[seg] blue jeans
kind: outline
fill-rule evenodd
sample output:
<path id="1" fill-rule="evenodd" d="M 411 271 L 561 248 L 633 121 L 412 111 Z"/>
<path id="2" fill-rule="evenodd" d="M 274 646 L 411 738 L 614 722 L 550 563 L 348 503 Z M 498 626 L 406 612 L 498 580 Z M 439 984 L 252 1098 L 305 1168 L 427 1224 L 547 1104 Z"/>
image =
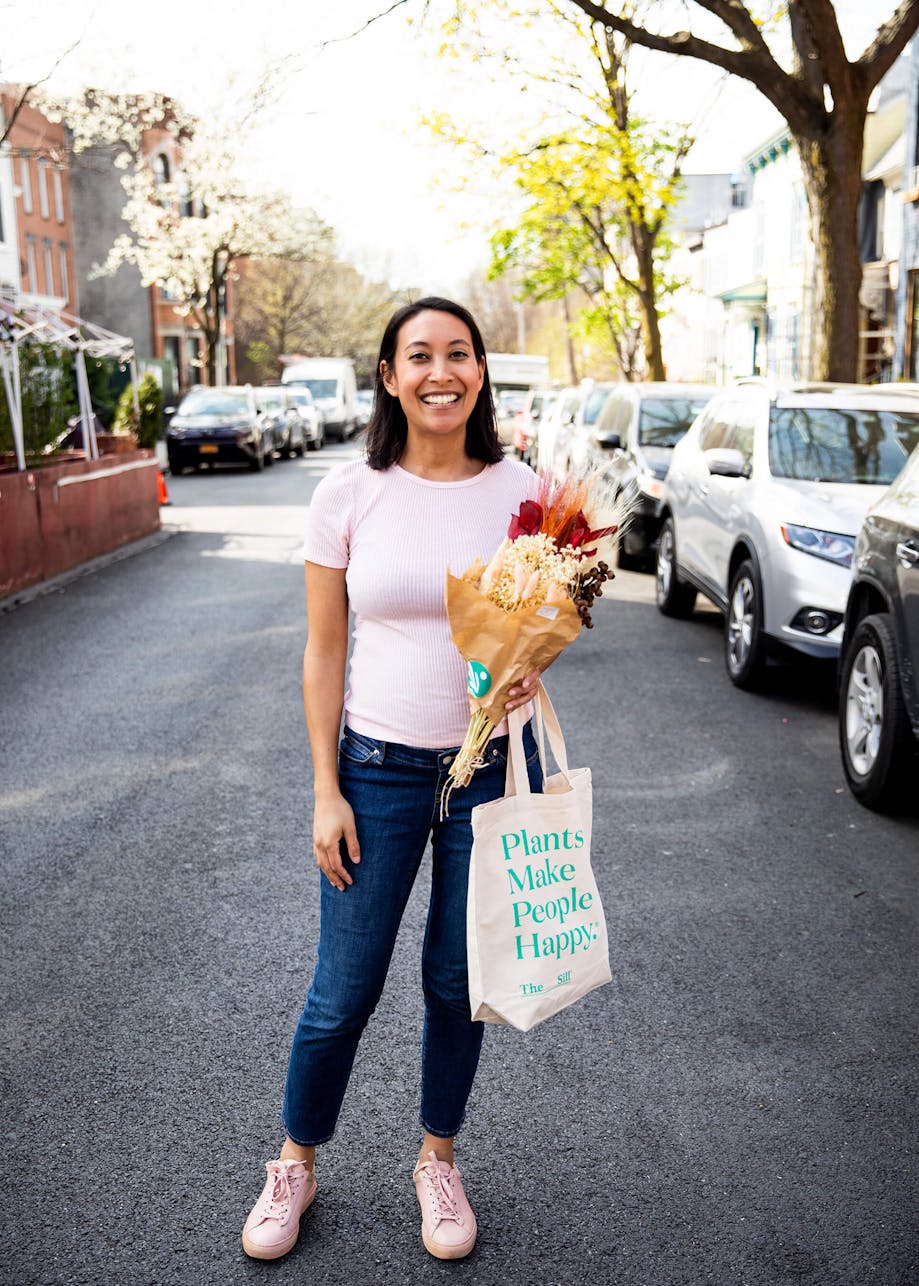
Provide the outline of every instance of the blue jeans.
<path id="1" fill-rule="evenodd" d="M 456 748 L 437 751 L 376 740 L 346 728 L 339 747 L 340 788 L 354 811 L 361 854 L 360 864 L 351 863 L 342 844 L 342 856 L 354 883 L 341 892 L 322 875 L 318 956 L 312 984 L 292 1042 L 282 1119 L 289 1138 L 304 1147 L 328 1141 L 334 1132 L 359 1040 L 382 992 L 400 922 L 429 838 L 433 841 L 432 885 L 421 959 L 425 1010 L 422 1045 L 421 1126 L 434 1136 L 453 1137 L 461 1126 L 478 1063 L 484 1024 L 470 1020 L 466 946 L 466 902 L 472 834 L 471 807 L 501 796 L 505 787 L 507 737 L 492 739 L 486 752 L 486 765 L 475 773 L 469 786 L 451 793 L 448 816 L 440 820 L 440 798 Z M 532 790 L 541 790 L 541 773 L 535 741 L 528 724 L 523 735 Z"/>

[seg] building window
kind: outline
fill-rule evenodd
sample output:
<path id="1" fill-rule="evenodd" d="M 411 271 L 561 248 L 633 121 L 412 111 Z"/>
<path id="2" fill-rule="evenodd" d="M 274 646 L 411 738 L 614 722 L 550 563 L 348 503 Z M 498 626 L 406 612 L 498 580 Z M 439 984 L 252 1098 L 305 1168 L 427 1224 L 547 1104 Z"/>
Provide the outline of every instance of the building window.
<path id="1" fill-rule="evenodd" d="M 163 357 L 169 364 L 168 378 L 170 385 L 170 391 L 173 396 L 178 393 L 180 384 L 181 358 L 181 337 L 169 335 L 163 337 Z"/>
<path id="2" fill-rule="evenodd" d="M 37 161 L 38 171 L 38 181 L 40 213 L 42 218 L 46 219 L 50 217 L 50 212 L 47 183 L 47 163 L 45 159 L 41 158 Z"/>
<path id="3" fill-rule="evenodd" d="M 170 183 L 171 171 L 168 157 L 162 153 L 157 153 L 152 160 L 151 166 L 154 178 L 154 182 L 159 202 L 164 206 L 169 206 L 169 202 L 162 194 L 162 189 Z"/>
<path id="4" fill-rule="evenodd" d="M 29 159 L 25 154 L 20 158 L 20 184 L 22 192 L 23 209 L 26 214 L 31 214 L 33 209 L 31 185 Z"/>
<path id="5" fill-rule="evenodd" d="M 906 362 L 906 376 L 909 381 L 919 381 L 919 270 L 913 270 L 909 272 L 908 287 L 908 307 L 906 343 L 907 347 Z"/>
<path id="6" fill-rule="evenodd" d="M 52 243 L 49 239 L 45 239 L 43 246 L 43 257 L 45 281 L 45 293 L 50 296 L 55 295 L 53 279 L 53 262 Z"/>
<path id="7" fill-rule="evenodd" d="M 182 174 L 179 178 L 179 206 L 180 214 L 184 217 L 192 217 L 194 213 L 194 204 L 188 179 L 186 175 Z"/>
<path id="8" fill-rule="evenodd" d="M 185 341 L 186 357 L 186 384 L 202 383 L 199 354 L 199 342 L 196 336 L 188 336 Z"/>
<path id="9" fill-rule="evenodd" d="M 38 294 L 37 283 L 37 269 L 35 239 L 33 236 L 27 236 L 26 241 L 28 291 L 33 294 Z"/>
<path id="10" fill-rule="evenodd" d="M 65 302 L 69 302 L 70 297 L 69 284 L 69 277 L 67 257 L 67 245 L 62 242 L 59 246 L 59 265 L 61 289 L 61 294 Z"/>
<path id="11" fill-rule="evenodd" d="M 54 192 L 55 214 L 56 219 L 59 224 L 63 224 L 64 220 L 63 193 L 63 186 L 61 168 L 55 165 L 53 172 L 53 186 Z"/>

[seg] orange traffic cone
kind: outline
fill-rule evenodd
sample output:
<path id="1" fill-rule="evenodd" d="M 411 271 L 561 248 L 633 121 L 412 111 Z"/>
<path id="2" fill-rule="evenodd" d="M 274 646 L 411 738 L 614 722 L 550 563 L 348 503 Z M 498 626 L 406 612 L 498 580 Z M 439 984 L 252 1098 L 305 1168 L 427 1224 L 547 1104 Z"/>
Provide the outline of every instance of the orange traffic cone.
<path id="1" fill-rule="evenodd" d="M 165 482 L 163 471 L 159 469 L 158 474 L 158 499 L 161 506 L 171 504 Z"/>

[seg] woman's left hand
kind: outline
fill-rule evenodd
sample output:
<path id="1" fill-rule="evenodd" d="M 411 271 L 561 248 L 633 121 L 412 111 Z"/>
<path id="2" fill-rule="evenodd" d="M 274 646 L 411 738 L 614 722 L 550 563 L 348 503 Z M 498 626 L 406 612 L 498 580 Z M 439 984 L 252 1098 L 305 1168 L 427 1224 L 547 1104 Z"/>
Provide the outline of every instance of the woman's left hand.
<path id="1" fill-rule="evenodd" d="M 508 690 L 509 698 L 505 705 L 506 711 L 511 711 L 527 703 L 534 697 L 540 679 L 541 671 L 534 670 L 524 678 L 520 684 Z"/>

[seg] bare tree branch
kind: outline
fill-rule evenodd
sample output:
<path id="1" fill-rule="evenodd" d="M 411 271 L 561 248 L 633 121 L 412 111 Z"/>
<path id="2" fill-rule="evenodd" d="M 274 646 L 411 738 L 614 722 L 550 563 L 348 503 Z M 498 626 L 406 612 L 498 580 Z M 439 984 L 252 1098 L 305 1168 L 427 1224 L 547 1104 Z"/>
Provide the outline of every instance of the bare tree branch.
<path id="1" fill-rule="evenodd" d="M 320 48 L 325 48 L 336 43 L 341 43 L 349 41 L 360 35 L 375 23 L 387 17 L 396 10 L 410 2 L 410 0 L 396 0 L 387 9 L 370 17 L 359 27 L 349 35 L 331 38 L 321 43 Z"/>
<path id="2" fill-rule="evenodd" d="M 15 124 L 18 117 L 26 104 L 30 94 L 37 88 L 48 81 L 63 61 L 81 42 L 82 33 L 56 60 L 46 75 L 38 80 L 25 86 L 22 90 L 19 98 L 8 120 L 5 121 L 2 133 L 0 133 L 0 147 L 6 141 Z"/>

